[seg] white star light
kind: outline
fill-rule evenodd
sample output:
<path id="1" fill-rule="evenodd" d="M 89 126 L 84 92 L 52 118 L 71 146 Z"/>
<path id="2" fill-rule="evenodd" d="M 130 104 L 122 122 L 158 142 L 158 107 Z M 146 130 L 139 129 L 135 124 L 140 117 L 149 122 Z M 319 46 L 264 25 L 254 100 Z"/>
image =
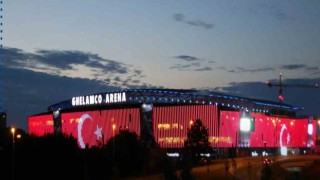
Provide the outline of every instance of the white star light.
<path id="1" fill-rule="evenodd" d="M 102 132 L 101 134 L 102 130 L 102 127 L 99 128 L 97 124 L 97 128 L 95 132 L 93 133 L 97 136 L 97 140 L 99 140 L 99 138 L 102 138 Z"/>

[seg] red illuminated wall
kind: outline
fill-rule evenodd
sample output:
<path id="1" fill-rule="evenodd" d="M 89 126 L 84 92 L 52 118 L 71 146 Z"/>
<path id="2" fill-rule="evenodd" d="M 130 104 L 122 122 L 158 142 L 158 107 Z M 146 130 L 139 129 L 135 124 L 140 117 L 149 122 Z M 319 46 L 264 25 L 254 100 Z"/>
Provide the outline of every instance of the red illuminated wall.
<path id="1" fill-rule="evenodd" d="M 301 119 L 283 118 L 268 116 L 261 114 L 256 113 L 252 113 L 251 116 L 256 118 L 255 128 L 256 127 L 255 131 L 250 133 L 251 143 L 251 147 L 263 147 L 262 136 L 263 133 L 263 140 L 267 143 L 266 147 L 307 147 L 307 140 L 308 118 Z"/>
<path id="2" fill-rule="evenodd" d="M 231 111 L 220 111 L 220 125 L 219 123 L 220 129 L 219 133 L 218 146 L 221 147 L 232 147 L 232 145 L 235 147 L 237 143 L 236 141 L 236 137 L 238 132 L 239 126 L 240 113 L 239 112 Z"/>
<path id="3" fill-rule="evenodd" d="M 257 113 L 252 113 L 251 117 L 255 118 L 255 127 L 254 131 L 250 132 L 250 147 L 264 147 L 264 142 L 266 142 L 266 147 L 278 147 L 282 146 L 287 147 L 307 147 L 307 142 L 308 118 L 298 119 L 284 118 L 269 116 L 263 114 Z M 234 146 L 238 143 L 236 141 L 240 139 L 242 134 L 239 134 L 239 127 L 240 113 L 233 111 L 220 111 L 220 122 L 219 145 L 221 147 L 232 147 L 232 143 Z M 312 139 L 316 138 L 313 134 Z"/>
<path id="4" fill-rule="evenodd" d="M 52 133 L 54 132 L 53 123 L 53 115 L 51 114 L 46 115 L 32 116 L 28 117 L 28 128 L 29 134 L 30 134 L 38 136 L 42 136 L 46 134 L 47 133 Z"/>
<path id="5" fill-rule="evenodd" d="M 123 109 L 94 111 L 90 111 L 67 113 L 61 113 L 62 125 L 62 129 L 63 133 L 74 136 L 78 141 L 78 143 L 82 149 L 87 145 L 90 147 L 94 145 L 98 145 L 103 143 L 103 138 L 105 143 L 114 135 L 118 133 L 120 129 L 127 129 L 135 132 L 140 136 L 140 112 L 139 108 L 132 108 L 128 109 Z"/>
<path id="6" fill-rule="evenodd" d="M 237 142 L 241 136 L 239 133 L 239 127 L 240 113 L 237 111 L 220 111 L 220 121 L 218 121 L 218 113 L 216 105 L 192 105 L 188 106 L 179 106 L 153 107 L 153 129 L 156 141 L 164 148 L 178 148 L 183 147 L 186 139 L 188 129 L 193 121 L 200 119 L 209 131 L 209 141 L 211 146 L 228 147 L 237 146 Z M 63 133 L 74 136 L 78 141 L 80 147 L 84 147 L 87 143 L 90 146 L 102 144 L 103 137 L 105 143 L 115 134 L 121 129 L 128 129 L 135 132 L 140 135 L 140 108 L 129 108 L 126 109 L 76 112 L 61 114 Z M 251 115 L 255 120 L 255 127 L 254 131 L 250 132 L 250 147 L 263 147 L 265 141 L 267 147 L 278 147 L 282 146 L 289 147 L 307 147 L 308 139 L 308 118 L 298 119 L 284 118 L 269 116 L 258 113 L 252 113 Z M 29 134 L 40 136 L 45 134 L 54 132 L 52 114 L 44 115 L 34 116 L 28 117 Z M 317 121 L 313 121 L 313 132 L 311 136 L 311 147 L 315 146 L 316 137 Z"/>
<path id="7" fill-rule="evenodd" d="M 191 106 L 180 106 L 158 107 L 153 107 L 153 127 L 155 139 L 159 143 L 161 147 L 168 148 L 179 148 L 184 146 L 184 141 L 186 140 L 188 127 L 190 129 L 190 121 L 194 121 L 199 118 L 203 123 L 209 130 L 209 142 L 213 145 L 215 139 L 218 135 L 218 122 L 217 105 L 193 105 Z"/>

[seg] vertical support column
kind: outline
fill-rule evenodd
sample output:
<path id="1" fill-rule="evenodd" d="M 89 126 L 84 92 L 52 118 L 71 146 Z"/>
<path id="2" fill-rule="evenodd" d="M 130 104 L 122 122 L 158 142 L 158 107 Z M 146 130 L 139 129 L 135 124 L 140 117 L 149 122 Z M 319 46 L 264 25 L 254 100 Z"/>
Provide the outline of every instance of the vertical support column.
<path id="1" fill-rule="evenodd" d="M 58 134 L 62 133 L 62 129 L 61 118 L 61 114 L 59 110 L 55 110 L 57 111 L 53 111 L 53 115 L 54 129 L 54 134 Z"/>
<path id="2" fill-rule="evenodd" d="M 153 147 L 155 144 L 155 142 L 153 130 L 153 117 L 152 119 L 153 111 L 153 105 L 151 104 L 142 104 L 140 111 L 141 113 L 140 119 L 140 123 L 141 139 L 143 144 L 147 147 Z"/>
<path id="3" fill-rule="evenodd" d="M 313 116 L 310 116 L 308 120 L 307 136 L 307 147 L 310 148 L 316 144 L 313 144 L 312 140 L 312 136 L 315 131 L 315 130 L 313 129 L 317 127 L 313 127 L 313 121 L 312 123 L 313 119 Z"/>
<path id="4" fill-rule="evenodd" d="M 253 121 L 251 117 L 251 113 L 246 111 L 241 111 L 240 113 L 239 128 L 238 147 L 249 147 L 250 145 L 250 133 L 253 129 L 253 125 L 254 127 Z"/>
<path id="5" fill-rule="evenodd" d="M 314 128 L 316 129 L 314 131 L 315 135 L 315 142 L 314 147 L 318 147 L 316 146 L 320 145 L 320 119 L 318 118 L 315 119 L 316 123 L 314 124 L 316 124 Z"/>
<path id="6" fill-rule="evenodd" d="M 251 116 L 251 112 L 246 110 L 242 110 L 244 111 L 240 111 L 238 135 L 238 146 L 241 150 L 242 148 L 242 153 L 243 153 L 247 156 L 251 154 L 250 143 L 250 132 L 253 131 L 254 131 L 254 120 Z"/>

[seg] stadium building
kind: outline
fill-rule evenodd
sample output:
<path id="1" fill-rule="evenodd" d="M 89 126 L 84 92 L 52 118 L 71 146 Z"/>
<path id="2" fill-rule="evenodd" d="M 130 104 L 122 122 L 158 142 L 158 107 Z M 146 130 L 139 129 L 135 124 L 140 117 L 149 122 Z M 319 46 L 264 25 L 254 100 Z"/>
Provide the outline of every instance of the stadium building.
<path id="1" fill-rule="evenodd" d="M 312 117 L 297 117 L 295 113 L 303 108 L 276 102 L 233 96 L 214 92 L 193 90 L 159 89 L 137 89 L 135 90 L 120 90 L 74 97 L 70 99 L 50 106 L 47 112 L 41 114 L 33 115 L 28 118 L 29 134 L 41 136 L 47 133 L 63 133 L 74 136 L 81 148 L 102 145 L 121 130 L 126 129 L 136 132 L 142 139 L 151 135 L 161 147 L 170 150 L 176 150 L 183 147 L 187 136 L 187 131 L 196 119 L 200 119 L 208 129 L 210 144 L 214 152 L 225 150 L 236 150 L 247 154 L 253 156 L 263 153 L 304 153 L 316 146 L 317 131 L 319 131 L 318 122 Z"/>

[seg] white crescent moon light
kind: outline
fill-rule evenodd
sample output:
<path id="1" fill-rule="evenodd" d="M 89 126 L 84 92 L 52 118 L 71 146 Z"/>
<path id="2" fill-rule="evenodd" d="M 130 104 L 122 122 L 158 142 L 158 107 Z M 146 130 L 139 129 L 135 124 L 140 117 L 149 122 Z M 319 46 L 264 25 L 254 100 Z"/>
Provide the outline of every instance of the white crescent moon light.
<path id="1" fill-rule="evenodd" d="M 83 140 L 82 133 L 82 128 L 83 124 L 86 119 L 91 119 L 93 121 L 92 117 L 91 116 L 87 114 L 83 114 L 80 118 L 78 125 L 78 141 L 81 148 L 83 149 L 85 148 L 85 144 Z"/>
<path id="2" fill-rule="evenodd" d="M 287 127 L 285 127 L 287 126 L 283 124 L 283 125 L 280 132 L 280 140 L 279 138 L 280 142 L 280 147 L 284 147 L 283 144 L 282 139 L 284 130 L 287 130 L 288 131 Z M 289 132 L 287 133 L 286 142 L 287 140 L 286 144 L 287 146 L 290 142 L 290 136 Z"/>

